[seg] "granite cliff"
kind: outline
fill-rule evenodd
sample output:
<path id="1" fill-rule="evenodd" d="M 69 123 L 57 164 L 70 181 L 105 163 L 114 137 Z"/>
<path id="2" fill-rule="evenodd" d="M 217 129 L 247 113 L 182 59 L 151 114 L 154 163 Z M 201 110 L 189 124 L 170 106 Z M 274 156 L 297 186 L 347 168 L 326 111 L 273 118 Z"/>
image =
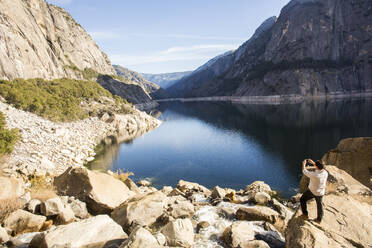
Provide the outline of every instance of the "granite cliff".
<path id="1" fill-rule="evenodd" d="M 0 79 L 11 80 L 18 78 L 38 78 L 50 79 L 66 77 L 69 78 L 83 78 L 83 71 L 88 68 L 102 74 L 115 74 L 115 71 L 110 62 L 106 54 L 103 53 L 92 39 L 80 25 L 64 10 L 56 6 L 47 3 L 43 0 L 0 0 Z"/>
<path id="2" fill-rule="evenodd" d="M 275 23 L 250 39 L 246 44 L 246 49 L 240 48 L 231 55 L 237 57 L 232 64 L 226 63 L 228 68 L 200 79 L 190 78 L 196 73 L 200 75 L 201 71 L 196 71 L 187 79 L 183 79 L 170 88 L 169 92 L 174 97 L 230 96 L 255 96 L 296 95 L 302 97 L 308 97 L 370 93 L 372 89 L 372 26 L 372 2 L 360 0 L 346 1 L 324 0 L 293 0 L 284 7 Z M 213 62 L 212 67 L 216 67 L 220 60 Z M 203 73 L 207 73 L 208 69 L 204 69 Z M 191 81 L 192 87 L 187 86 Z"/>
<path id="3" fill-rule="evenodd" d="M 155 74 L 141 73 L 142 77 L 143 77 L 149 81 L 154 83 L 165 89 L 171 86 L 179 80 L 184 77 L 187 76 L 193 72 L 191 71 L 187 71 L 183 72 L 179 72 L 165 73 Z"/>

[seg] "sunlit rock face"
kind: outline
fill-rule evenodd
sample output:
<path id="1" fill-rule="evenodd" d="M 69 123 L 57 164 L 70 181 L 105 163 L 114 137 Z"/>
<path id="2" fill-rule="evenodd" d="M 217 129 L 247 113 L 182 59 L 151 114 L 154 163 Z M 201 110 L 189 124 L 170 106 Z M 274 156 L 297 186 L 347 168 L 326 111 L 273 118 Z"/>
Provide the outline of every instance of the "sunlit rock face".
<path id="1" fill-rule="evenodd" d="M 228 61 L 224 65 L 228 64 L 228 68 L 218 75 L 212 74 L 198 81 L 198 84 L 182 79 L 168 90 L 175 96 L 182 97 L 220 96 L 256 96 L 295 95 L 303 97 L 311 97 L 356 94 L 372 92 L 372 42 L 370 38 L 372 34 L 372 16 L 371 12 L 372 2 L 359 0 L 354 1 L 312 0 L 293 0 L 283 8 L 277 20 L 257 35 L 253 36 L 248 42 L 241 46 L 245 48 L 242 53 L 240 48 L 232 54 L 224 56 L 235 56 L 239 53 L 238 59 L 232 63 Z M 216 67 L 222 60 L 218 59 L 211 67 Z M 189 82 L 193 87 L 186 87 Z"/>
<path id="2" fill-rule="evenodd" d="M 0 79 L 4 79 L 11 80 L 15 78 L 37 78 L 37 77 L 49 79 L 66 77 L 69 78 L 83 78 L 81 71 L 86 68 L 90 68 L 102 74 L 116 74 L 106 54 L 101 51 L 96 44 L 88 34 L 66 11 L 61 8 L 48 4 L 43 0 L 4 0 L 0 2 Z"/>

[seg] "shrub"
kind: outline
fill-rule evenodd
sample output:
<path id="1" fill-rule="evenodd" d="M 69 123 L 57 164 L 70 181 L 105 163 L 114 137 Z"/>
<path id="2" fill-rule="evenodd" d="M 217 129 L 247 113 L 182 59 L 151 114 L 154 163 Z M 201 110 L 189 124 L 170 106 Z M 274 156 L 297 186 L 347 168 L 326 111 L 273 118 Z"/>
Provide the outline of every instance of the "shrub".
<path id="1" fill-rule="evenodd" d="M 0 223 L 4 223 L 2 222 L 13 212 L 19 209 L 23 209 L 25 206 L 24 202 L 21 199 L 17 198 L 8 198 L 10 199 L 6 199 L 0 200 Z"/>
<path id="2" fill-rule="evenodd" d="M 88 112 L 83 110 L 81 107 L 81 102 L 88 101 L 98 101 L 103 97 L 114 98 L 109 92 L 100 86 L 97 82 L 91 81 L 76 80 L 63 78 L 50 81 L 47 81 L 43 79 L 30 79 L 26 80 L 22 79 L 17 79 L 11 82 L 9 81 L 0 80 L 0 95 L 4 97 L 8 103 L 19 109 L 32 112 L 36 114 L 54 121 L 71 121 L 84 118 L 88 116 Z M 126 100 L 122 99 L 119 97 L 115 97 L 114 99 L 119 106 L 122 104 L 127 104 Z M 87 75 L 93 75 L 93 72 L 88 69 L 86 71 Z"/>
<path id="3" fill-rule="evenodd" d="M 51 179 L 45 176 L 38 176 L 34 175 L 30 178 L 29 182 L 31 183 L 30 194 L 31 192 L 31 198 L 34 199 L 38 199 L 42 201 L 56 197 L 57 197 L 54 186 L 52 184 L 52 180 L 48 180 Z"/>
<path id="4" fill-rule="evenodd" d="M 127 177 L 132 176 L 135 174 L 132 172 L 128 172 L 130 171 L 124 172 L 120 169 L 118 172 L 113 173 L 113 177 L 123 182 L 124 182 L 129 178 Z"/>
<path id="5" fill-rule="evenodd" d="M 5 128 L 6 124 L 5 118 L 3 114 L 0 111 L 0 155 L 7 154 L 5 153 L 10 153 L 13 151 L 13 147 L 18 138 L 18 130 L 15 129 L 9 130 Z"/>

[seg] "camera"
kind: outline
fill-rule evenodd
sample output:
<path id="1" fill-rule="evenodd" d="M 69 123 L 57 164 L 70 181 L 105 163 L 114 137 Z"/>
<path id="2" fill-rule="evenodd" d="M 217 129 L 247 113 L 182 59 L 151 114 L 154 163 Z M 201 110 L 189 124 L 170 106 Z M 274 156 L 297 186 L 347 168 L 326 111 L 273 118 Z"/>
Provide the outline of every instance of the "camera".
<path id="1" fill-rule="evenodd" d="M 314 165 L 308 161 L 310 160 L 306 159 L 306 163 L 305 166 L 308 167 L 310 167 Z"/>

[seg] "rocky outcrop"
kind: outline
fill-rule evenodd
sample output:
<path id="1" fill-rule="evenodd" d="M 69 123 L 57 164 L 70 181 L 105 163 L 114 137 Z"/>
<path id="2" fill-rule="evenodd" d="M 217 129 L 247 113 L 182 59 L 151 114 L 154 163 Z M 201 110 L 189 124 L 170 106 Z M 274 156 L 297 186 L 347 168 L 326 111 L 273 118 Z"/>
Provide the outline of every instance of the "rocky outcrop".
<path id="1" fill-rule="evenodd" d="M 129 198 L 135 195 L 123 182 L 107 174 L 99 172 L 91 171 L 83 167 L 77 168 L 69 168 L 62 174 L 54 179 L 54 185 L 60 194 L 64 195 L 73 196 L 87 203 L 89 211 L 94 214 L 98 214 L 109 213 Z"/>
<path id="2" fill-rule="evenodd" d="M 118 76 L 122 77 L 122 78 L 126 79 L 131 82 L 136 83 L 143 88 L 146 93 L 149 94 L 150 94 L 157 91 L 160 87 L 154 83 L 151 82 L 147 80 L 140 74 L 134 71 L 132 71 L 119 65 L 113 65 L 114 68 Z"/>
<path id="3" fill-rule="evenodd" d="M 63 247 L 70 247 L 74 248 L 83 247 L 103 247 L 111 241 L 117 240 L 121 240 L 121 242 L 128 237 L 127 235 L 118 224 L 113 221 L 108 215 L 99 215 L 88 219 L 66 225 L 59 226 L 49 231 L 43 232 L 33 238 L 30 244 L 29 248 L 40 248 Z"/>
<path id="4" fill-rule="evenodd" d="M 312 221 L 304 220 L 299 217 L 302 211 L 298 210 L 295 216 L 289 221 L 286 233 L 286 247 L 315 247 L 369 247 L 372 243 L 372 234 L 370 229 L 372 206 L 371 201 L 372 191 L 367 187 L 357 181 L 344 171 L 332 166 L 326 166 L 329 173 L 327 184 L 327 194 L 323 197 L 324 217 L 320 224 Z M 315 202 L 308 202 L 309 215 L 311 219 L 316 218 L 316 209 Z"/>
<path id="5" fill-rule="evenodd" d="M 93 40 L 79 24 L 75 22 L 71 16 L 64 10 L 56 6 L 47 3 L 43 0 L 32 0 L 28 1 L 20 0 L 3 0 L 0 4 L 0 40 L 2 45 L 0 51 L 0 79 L 4 79 L 11 80 L 17 78 L 41 78 L 50 79 L 67 77 L 68 78 L 83 78 L 82 71 L 87 68 L 92 69 L 99 73 L 106 74 L 115 74 L 115 71 L 106 55 L 101 51 Z"/>
<path id="6" fill-rule="evenodd" d="M 372 138 L 362 138 L 354 138 L 344 139 L 340 141 L 336 148 L 331 150 L 324 155 L 322 159 L 325 164 L 334 165 L 350 174 L 350 175 L 363 184 L 371 189 L 372 189 Z"/>
<path id="7" fill-rule="evenodd" d="M 102 115 L 101 118 L 96 117 L 92 117 L 69 123 L 56 123 L 37 116 L 28 112 L 22 111 L 0 101 L 0 111 L 6 115 L 7 126 L 10 128 L 17 128 L 21 136 L 20 140 L 16 144 L 13 152 L 2 166 L 3 171 L 10 175 L 15 174 L 18 172 L 27 176 L 35 175 L 42 176 L 47 174 L 54 175 L 59 175 L 64 172 L 71 166 L 81 166 L 90 161 L 94 160 L 95 153 L 94 148 L 103 140 L 110 136 L 119 142 L 129 140 L 134 138 L 157 127 L 162 122 L 142 112 L 134 109 L 130 109 L 131 113 L 125 115 L 108 113 Z"/>
<path id="8" fill-rule="evenodd" d="M 207 76 L 188 89 L 188 82 L 180 82 L 169 89 L 171 94 L 176 97 L 230 96 L 245 97 L 260 96 L 261 98 L 271 96 L 293 96 L 304 98 L 345 96 L 365 94 L 372 94 L 372 63 L 371 59 L 372 43 L 371 13 L 372 3 L 368 1 L 358 0 L 354 1 L 314 0 L 305 1 L 301 0 L 293 0 L 283 8 L 279 17 L 271 26 L 249 40 L 243 54 L 220 74 Z M 283 99 L 291 101 L 295 99 Z"/>

